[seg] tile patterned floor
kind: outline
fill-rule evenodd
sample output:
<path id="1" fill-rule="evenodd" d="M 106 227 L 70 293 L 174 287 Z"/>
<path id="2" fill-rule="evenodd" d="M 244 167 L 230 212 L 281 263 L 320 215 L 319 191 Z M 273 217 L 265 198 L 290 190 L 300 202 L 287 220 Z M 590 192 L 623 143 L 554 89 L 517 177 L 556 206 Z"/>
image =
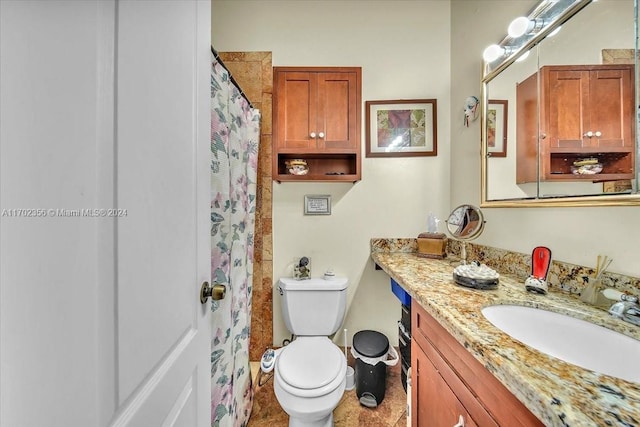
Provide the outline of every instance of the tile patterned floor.
<path id="1" fill-rule="evenodd" d="M 406 415 L 406 395 L 401 382 L 401 367 L 399 362 L 396 366 L 387 368 L 386 388 L 383 402 L 375 409 L 366 408 L 360 405 L 356 395 L 356 390 L 346 391 L 340 403 L 334 412 L 334 419 L 335 427 L 403 427 L 407 426 Z M 288 425 L 288 416 L 281 408 L 276 399 L 273 388 L 273 378 L 260 387 L 257 380 L 259 368 L 259 362 L 251 362 L 251 366 L 255 392 L 252 414 L 247 427 L 284 427 Z M 354 361 L 349 353 L 348 366 L 356 366 Z"/>

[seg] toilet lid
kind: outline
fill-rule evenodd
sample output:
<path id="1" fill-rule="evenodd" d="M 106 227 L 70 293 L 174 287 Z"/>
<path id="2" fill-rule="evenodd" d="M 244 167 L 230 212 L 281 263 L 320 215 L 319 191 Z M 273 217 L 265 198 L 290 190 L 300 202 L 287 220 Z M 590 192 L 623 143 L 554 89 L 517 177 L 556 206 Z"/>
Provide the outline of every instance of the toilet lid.
<path id="1" fill-rule="evenodd" d="M 326 336 L 321 339 L 307 338 L 297 339 L 290 343 L 277 358 L 278 371 L 283 381 L 293 387 L 301 389 L 313 389 L 325 386 L 336 378 L 345 364 L 341 351 Z"/>

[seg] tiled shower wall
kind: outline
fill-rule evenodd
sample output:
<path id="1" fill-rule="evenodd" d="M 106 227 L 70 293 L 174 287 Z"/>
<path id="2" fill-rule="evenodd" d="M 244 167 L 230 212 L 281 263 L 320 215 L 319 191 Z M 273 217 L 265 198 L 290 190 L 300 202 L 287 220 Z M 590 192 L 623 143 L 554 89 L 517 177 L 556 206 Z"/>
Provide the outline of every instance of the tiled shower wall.
<path id="1" fill-rule="evenodd" d="M 272 97 L 273 77 L 272 56 L 271 52 L 218 52 L 220 57 L 254 107 L 261 111 L 261 123 L 258 172 L 254 253 L 254 272 L 252 299 L 251 332 L 249 354 L 250 360 L 259 361 L 265 349 L 272 346 L 273 339 L 272 304 L 273 265 L 272 250 L 272 133 Z"/>

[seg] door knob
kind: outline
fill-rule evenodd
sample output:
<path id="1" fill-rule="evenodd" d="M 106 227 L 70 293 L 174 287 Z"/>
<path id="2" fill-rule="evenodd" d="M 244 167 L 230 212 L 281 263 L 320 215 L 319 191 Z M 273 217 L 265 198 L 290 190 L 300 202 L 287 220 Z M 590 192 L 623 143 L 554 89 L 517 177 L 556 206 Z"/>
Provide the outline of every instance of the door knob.
<path id="1" fill-rule="evenodd" d="M 200 298 L 200 303 L 205 304 L 210 296 L 214 300 L 220 300 L 225 298 L 226 292 L 226 287 L 221 284 L 216 284 L 212 286 L 206 281 L 201 285 Z"/>

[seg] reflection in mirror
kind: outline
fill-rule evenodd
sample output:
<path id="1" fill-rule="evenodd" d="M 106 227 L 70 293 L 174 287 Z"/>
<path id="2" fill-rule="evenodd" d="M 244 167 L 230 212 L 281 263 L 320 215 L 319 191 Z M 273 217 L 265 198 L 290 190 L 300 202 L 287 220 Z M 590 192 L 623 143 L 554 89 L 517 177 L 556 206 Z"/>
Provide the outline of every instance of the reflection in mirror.
<path id="1" fill-rule="evenodd" d="M 447 230 L 451 236 L 461 242 L 461 260 L 462 264 L 466 264 L 466 241 L 472 240 L 478 237 L 483 231 L 485 222 L 483 215 L 480 209 L 471 205 L 465 204 L 459 206 L 452 211 L 446 222 L 447 226 Z"/>
<path id="2" fill-rule="evenodd" d="M 482 206 L 517 205 L 539 203 L 568 205 L 623 204 L 640 204 L 636 185 L 638 174 L 637 116 L 635 54 L 637 45 L 635 0 L 601 0 L 587 5 L 561 25 L 561 30 L 552 37 L 550 28 L 542 31 L 538 41 L 533 34 L 526 43 L 529 49 L 516 52 L 504 68 L 484 66 L 489 71 L 483 82 L 483 172 Z M 503 141 L 493 137 L 504 125 L 508 123 Z M 524 52 L 531 52 L 526 59 Z"/>

